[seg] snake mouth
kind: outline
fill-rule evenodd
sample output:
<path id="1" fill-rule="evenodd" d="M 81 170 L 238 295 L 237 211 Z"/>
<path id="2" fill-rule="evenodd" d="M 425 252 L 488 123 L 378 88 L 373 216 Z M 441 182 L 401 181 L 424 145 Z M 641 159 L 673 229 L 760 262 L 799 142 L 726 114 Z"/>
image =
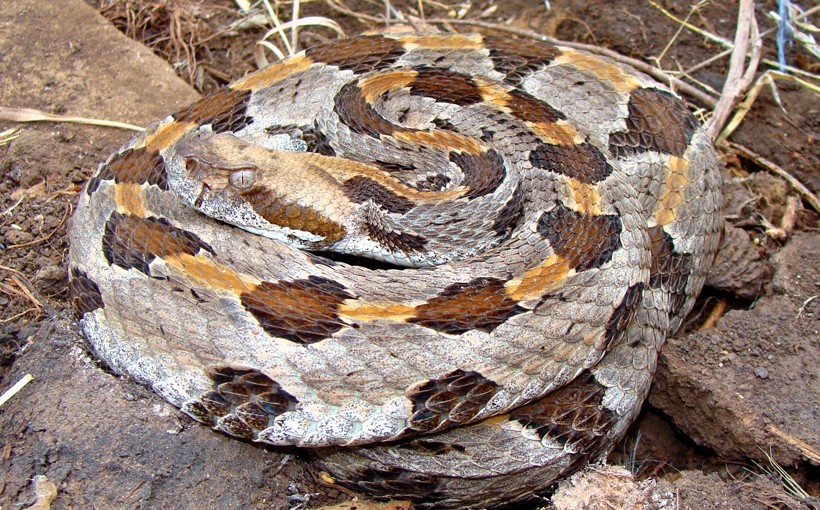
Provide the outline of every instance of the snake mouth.
<path id="1" fill-rule="evenodd" d="M 200 191 L 193 203 L 194 207 L 198 209 L 202 207 L 205 199 L 206 195 L 210 194 L 211 188 L 207 184 L 203 183 L 201 185 Z"/>

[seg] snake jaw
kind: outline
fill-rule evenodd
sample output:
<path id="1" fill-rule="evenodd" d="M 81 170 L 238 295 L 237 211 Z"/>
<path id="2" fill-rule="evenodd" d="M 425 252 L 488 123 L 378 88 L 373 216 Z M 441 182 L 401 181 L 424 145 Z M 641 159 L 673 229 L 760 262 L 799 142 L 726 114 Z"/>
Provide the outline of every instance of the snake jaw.
<path id="1" fill-rule="evenodd" d="M 210 187 L 203 183 L 201 187 L 201 190 L 197 196 L 193 203 L 194 207 L 198 209 L 202 207 L 206 196 L 210 193 L 211 190 Z"/>

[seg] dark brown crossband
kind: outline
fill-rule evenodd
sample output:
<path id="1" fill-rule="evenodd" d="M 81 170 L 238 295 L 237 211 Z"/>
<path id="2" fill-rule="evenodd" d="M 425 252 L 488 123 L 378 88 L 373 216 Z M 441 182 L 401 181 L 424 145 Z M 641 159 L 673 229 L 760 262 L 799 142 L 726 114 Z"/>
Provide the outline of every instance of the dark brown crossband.
<path id="1" fill-rule="evenodd" d="M 465 196 L 469 198 L 476 198 L 493 193 L 504 180 L 506 176 L 506 170 L 503 159 L 497 151 L 491 149 L 487 152 L 475 155 L 463 152 L 451 152 L 449 159 L 461 169 L 464 176 L 463 182 L 469 189 Z"/>
<path id="2" fill-rule="evenodd" d="M 661 227 L 657 226 L 649 229 L 651 243 L 652 261 L 650 268 L 650 276 L 649 287 L 655 289 L 662 289 L 670 295 L 670 317 L 676 316 L 682 308 L 687 298 L 686 286 L 692 270 L 691 255 L 675 252 L 673 241 L 670 235 Z"/>
<path id="3" fill-rule="evenodd" d="M 606 388 L 599 384 L 589 372 L 585 372 L 567 385 L 530 404 L 517 409 L 510 413 L 510 420 L 518 422 L 526 428 L 535 431 L 541 439 L 548 438 L 578 454 L 588 454 L 596 450 L 605 443 L 607 432 L 616 421 L 614 414 L 601 405 L 605 394 Z"/>
<path id="4" fill-rule="evenodd" d="M 427 191 L 440 191 L 446 188 L 451 182 L 450 177 L 442 174 L 437 174 L 435 175 L 428 175 L 421 181 L 415 184 L 416 189 Z"/>
<path id="5" fill-rule="evenodd" d="M 256 435 L 253 427 L 246 423 L 236 415 L 232 415 L 224 416 L 218 420 L 218 427 L 233 436 L 248 439 L 253 439 Z"/>
<path id="6" fill-rule="evenodd" d="M 311 233 L 323 237 L 323 245 L 330 245 L 344 237 L 347 232 L 344 226 L 328 218 L 311 207 L 301 205 L 294 201 L 287 201 L 274 191 L 261 185 L 240 193 L 259 215 L 271 224 Z"/>
<path id="7" fill-rule="evenodd" d="M 177 122 L 204 125 L 211 124 L 214 132 L 218 133 L 227 132 L 237 132 L 254 120 L 246 113 L 251 94 L 251 90 L 235 90 L 228 88 L 224 88 L 204 98 L 190 106 L 176 113 L 174 117 Z"/>
<path id="8" fill-rule="evenodd" d="M 163 190 L 168 190 L 167 177 L 163 159 L 158 152 L 143 147 L 138 149 L 128 149 L 118 154 L 103 166 L 99 174 L 90 179 L 86 187 L 86 193 L 90 196 L 96 191 L 101 181 L 112 180 L 119 184 L 152 184 Z"/>
<path id="9" fill-rule="evenodd" d="M 69 289 L 69 293 L 74 314 L 78 319 L 82 318 L 85 314 L 90 313 L 98 309 L 104 308 L 104 302 L 98 285 L 88 277 L 86 273 L 75 267 L 70 270 Z"/>
<path id="10" fill-rule="evenodd" d="M 684 103 L 669 92 L 655 89 L 638 89 L 632 93 L 628 104 L 629 114 L 625 120 L 627 130 L 611 134 L 609 139 L 610 151 L 617 157 L 623 157 L 650 150 L 657 151 L 679 157 L 683 155 L 698 125 L 696 120 Z"/>
<path id="11" fill-rule="evenodd" d="M 317 342 L 329 337 L 340 329 L 349 325 L 339 319 L 338 308 L 345 300 L 354 298 L 342 285 L 332 280 L 316 276 L 310 276 L 309 278 L 287 282 L 264 282 L 255 289 L 241 294 L 240 299 L 243 305 L 257 320 L 263 329 L 272 336 L 284 338 L 300 344 L 308 344 Z"/>
<path id="12" fill-rule="evenodd" d="M 555 253 L 560 256 L 570 261 L 570 267 L 574 267 L 577 272 L 598 267 L 610 261 L 613 253 L 621 246 L 620 236 L 622 228 L 621 220 L 616 216 L 608 215 L 591 216 L 576 212 L 558 203 L 553 209 L 542 214 L 537 223 L 537 230 L 544 238 L 548 239 Z"/>
<path id="13" fill-rule="evenodd" d="M 368 102 L 355 82 L 351 82 L 342 87 L 334 100 L 335 104 L 334 111 L 339 117 L 341 123 L 345 125 L 355 133 L 378 138 L 382 135 L 390 135 L 397 130 L 408 131 L 408 129 L 397 126 L 388 121 L 376 112 Z"/>
<path id="14" fill-rule="evenodd" d="M 422 251 L 427 244 L 428 240 L 420 235 L 392 230 L 382 227 L 380 221 L 367 221 L 364 225 L 369 238 L 391 250 L 390 251 L 408 254 L 418 253 Z"/>
<path id="15" fill-rule="evenodd" d="M 321 131 L 318 127 L 314 127 L 311 131 L 305 133 L 308 143 L 308 152 L 315 152 L 322 155 L 333 157 L 337 155 L 335 150 L 331 145 L 325 133 Z M 312 134 L 312 139 L 308 137 Z"/>
<path id="16" fill-rule="evenodd" d="M 174 227 L 167 219 L 145 218 L 129 214 L 124 215 L 114 211 L 106 224 L 102 244 L 103 253 L 109 263 L 127 269 L 133 268 L 151 277 L 149 266 L 157 257 L 161 258 L 185 254 L 194 256 L 203 250 L 213 254 L 212 248 L 193 233 Z"/>
<path id="17" fill-rule="evenodd" d="M 410 85 L 410 93 L 414 95 L 432 98 L 438 102 L 467 106 L 481 103 L 483 99 L 479 87 L 472 78 L 466 75 L 442 69 L 421 66 L 413 68 L 418 74 Z"/>
<path id="18" fill-rule="evenodd" d="M 436 127 L 436 129 L 444 131 L 457 132 L 459 131 L 457 127 L 450 122 L 449 120 L 440 118 L 437 117 L 431 121 Z"/>
<path id="19" fill-rule="evenodd" d="M 608 351 L 616 346 L 623 340 L 625 332 L 628 326 L 633 319 L 642 302 L 643 293 L 644 287 L 644 283 L 638 283 L 628 288 L 621 302 L 616 308 L 608 320 L 605 330 L 606 347 Z"/>
<path id="20" fill-rule="evenodd" d="M 493 130 L 489 128 L 481 128 L 481 136 L 479 137 L 481 141 L 488 143 L 493 141 L 496 134 L 496 131 Z"/>
<path id="21" fill-rule="evenodd" d="M 411 162 L 405 163 L 391 161 L 375 160 L 373 163 L 383 170 L 390 174 L 397 173 L 410 173 L 415 172 L 416 168 Z"/>
<path id="22" fill-rule="evenodd" d="M 363 203 L 371 199 L 389 212 L 394 213 L 403 214 L 414 208 L 416 204 L 409 199 L 398 195 L 391 190 L 371 179 L 363 176 L 356 176 L 344 182 L 343 187 L 348 198 L 355 203 Z"/>
<path id="23" fill-rule="evenodd" d="M 613 169 L 604 156 L 597 148 L 587 143 L 569 146 L 545 144 L 540 144 L 530 152 L 529 161 L 535 167 L 576 179 L 581 182 L 589 184 L 594 184 L 605 179 L 612 173 Z"/>
<path id="24" fill-rule="evenodd" d="M 501 240 L 507 239 L 518 225 L 523 217 L 524 211 L 524 195 L 521 190 L 521 183 L 518 187 L 499 211 L 495 219 L 491 228 Z"/>
<path id="25" fill-rule="evenodd" d="M 199 396 L 198 401 L 187 403 L 184 410 L 199 421 L 214 426 L 218 418 L 220 427 L 232 434 L 240 437 L 253 438 L 256 432 L 263 430 L 271 425 L 271 420 L 287 411 L 295 409 L 298 400 L 283 390 L 279 384 L 255 369 L 239 369 L 226 366 L 211 365 L 205 368 L 206 375 L 213 380 L 214 389 Z"/>
<path id="26" fill-rule="evenodd" d="M 413 385 L 405 391 L 405 396 L 413 402 L 413 414 L 408 420 L 408 427 L 417 431 L 426 432 L 434 429 L 446 421 L 457 424 L 469 422 L 483 407 L 496 392 L 498 387 L 496 383 L 473 371 L 468 372 L 460 369 L 456 369 L 436 379 L 431 379 Z"/>
<path id="27" fill-rule="evenodd" d="M 421 452 L 430 455 L 444 455 L 453 452 L 464 452 L 467 448 L 457 443 L 450 443 L 431 440 L 415 439 L 399 444 L 398 448 L 405 450 Z"/>
<path id="28" fill-rule="evenodd" d="M 506 105 L 512 115 L 522 121 L 534 123 L 549 124 L 566 119 L 565 115 L 548 104 L 536 98 L 525 92 L 518 90 L 513 90 L 508 93 L 509 98 Z"/>
<path id="29" fill-rule="evenodd" d="M 349 478 L 354 481 L 339 480 L 341 484 L 346 485 L 355 490 L 363 490 L 375 497 L 388 497 L 392 499 L 408 499 L 430 501 L 430 502 L 445 499 L 447 495 L 446 489 L 440 485 L 439 480 L 436 476 L 420 473 L 416 473 L 403 469 L 385 466 L 372 463 L 369 467 L 358 469 L 355 476 Z"/>
<path id="30" fill-rule="evenodd" d="M 264 130 L 265 134 L 269 136 L 287 135 L 291 138 L 295 138 L 304 139 L 310 136 L 308 133 L 312 132 L 314 126 L 302 126 L 294 124 L 276 124 L 267 126 Z"/>
<path id="31" fill-rule="evenodd" d="M 231 404 L 221 396 L 214 390 L 200 395 L 196 404 L 190 403 L 186 411 L 190 412 L 191 407 L 195 411 L 193 415 L 198 421 L 212 425 L 215 423 L 215 419 L 229 414 L 232 408 Z"/>
<path id="32" fill-rule="evenodd" d="M 416 307 L 414 317 L 407 319 L 407 322 L 421 325 L 443 333 L 460 334 L 475 329 L 490 332 L 511 317 L 526 311 L 513 300 L 506 296 L 504 282 L 496 278 L 480 277 L 465 283 L 457 283 L 444 288 L 438 295 L 422 305 Z"/>
<path id="33" fill-rule="evenodd" d="M 387 68 L 396 62 L 405 52 L 401 43 L 395 40 L 378 36 L 363 36 L 354 38 L 340 40 L 318 45 L 306 50 L 306 55 L 315 62 L 339 67 L 342 70 L 349 70 L 355 73 L 374 71 Z"/>
<path id="34" fill-rule="evenodd" d="M 489 55 L 496 70 L 505 75 L 504 82 L 517 87 L 526 76 L 550 64 L 560 53 L 559 49 L 549 44 L 524 39 L 516 40 L 508 37 L 484 36 L 484 45 L 489 51 Z"/>

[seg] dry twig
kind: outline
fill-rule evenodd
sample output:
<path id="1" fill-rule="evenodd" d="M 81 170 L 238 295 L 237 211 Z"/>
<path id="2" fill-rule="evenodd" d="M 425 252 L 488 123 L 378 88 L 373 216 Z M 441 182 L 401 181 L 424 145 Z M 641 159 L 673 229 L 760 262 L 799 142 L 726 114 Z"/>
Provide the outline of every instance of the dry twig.
<path id="1" fill-rule="evenodd" d="M 726 310 L 727 302 L 724 298 L 717 301 L 717 302 L 710 312 L 703 324 L 698 328 L 698 332 L 706 331 L 714 328 L 717 322 L 722 316 Z"/>
<path id="2" fill-rule="evenodd" d="M 787 200 L 787 204 L 779 226 L 775 226 L 765 218 L 761 218 L 761 222 L 765 228 L 765 232 L 768 237 L 780 241 L 784 241 L 791 236 L 796 220 L 798 210 L 800 206 L 800 199 L 794 196 L 790 196 Z"/>
<path id="3" fill-rule="evenodd" d="M 727 142 L 727 146 L 743 157 L 752 161 L 765 169 L 787 181 L 795 190 L 816 212 L 820 213 L 820 202 L 817 197 L 804 185 L 798 180 L 779 166 L 744 146 L 733 142 Z"/>
<path id="4" fill-rule="evenodd" d="M 54 234 L 61 230 L 73 209 L 73 207 L 70 200 L 68 200 L 62 217 L 58 225 L 47 235 L 24 243 L 11 245 L 7 247 L 7 249 L 20 248 L 35 245 L 47 241 L 52 238 Z"/>
<path id="5" fill-rule="evenodd" d="M 30 374 L 26 374 L 16 383 L 5 391 L 0 397 L 0 407 L 4 404 L 26 386 L 34 377 Z"/>
<path id="6" fill-rule="evenodd" d="M 13 286 L 0 281 L 0 291 L 8 295 L 27 301 L 34 306 L 10 318 L 6 318 L 0 322 L 5 323 L 10 322 L 31 312 L 35 312 L 39 315 L 44 310 L 49 316 L 53 316 L 57 314 L 56 310 L 44 299 L 40 296 L 38 292 L 28 279 L 22 272 L 7 266 L 0 265 L 0 270 L 6 271 L 12 274 L 6 279 L 15 285 Z"/>
<path id="7" fill-rule="evenodd" d="M 706 130 L 712 140 L 716 139 L 734 108 L 738 97 L 742 95 L 753 81 L 760 57 L 761 44 L 754 12 L 754 0 L 741 0 L 738 16 L 738 21 L 733 52 L 730 61 L 730 66 L 723 90 L 712 116 L 706 124 Z M 752 54 L 748 68 L 744 65 L 750 42 L 752 42 Z"/>
<path id="8" fill-rule="evenodd" d="M 19 129 L 17 128 L 10 128 L 0 133 L 0 146 L 6 145 L 12 141 L 20 136 Z"/>
<path id="9" fill-rule="evenodd" d="M 650 0 L 650 4 L 657 8 L 666 15 L 679 23 L 678 29 L 661 52 L 659 56 L 654 59 L 658 67 L 661 68 L 660 63 L 668 51 L 672 46 L 684 28 L 687 28 L 698 31 L 699 29 L 688 23 L 688 21 L 694 13 L 706 4 L 706 0 L 702 0 L 693 6 L 692 7 L 684 20 L 680 20 L 673 16 L 667 11 L 656 3 Z"/>
<path id="10" fill-rule="evenodd" d="M 364 22 L 379 23 L 385 23 L 386 19 L 383 17 L 374 16 L 351 10 L 337 0 L 326 0 L 326 5 L 337 12 L 344 15 L 349 16 Z"/>
<path id="11" fill-rule="evenodd" d="M 280 21 L 277 11 L 270 4 L 269 0 L 262 0 L 267 17 L 267 21 L 273 28 L 265 33 L 254 49 L 254 58 L 258 68 L 266 67 L 269 63 L 264 50 L 272 51 L 279 61 L 299 51 L 298 46 L 298 28 L 306 26 L 320 26 L 328 28 L 334 31 L 341 37 L 345 37 L 344 31 L 338 23 L 326 17 L 314 16 L 300 18 L 300 0 L 294 0 L 292 5 L 291 20 L 284 23 Z M 285 50 L 283 51 L 267 39 L 278 35 Z M 290 39 L 285 34 L 286 30 L 290 30 Z"/>
<path id="12" fill-rule="evenodd" d="M 807 306 L 814 300 L 818 298 L 818 295 L 815 295 L 808 298 L 804 301 L 799 309 L 797 314 L 795 318 L 795 320 L 799 319 Z"/>
<path id="13" fill-rule="evenodd" d="M 92 125 L 106 127 L 111 127 L 134 130 L 135 131 L 144 131 L 144 128 L 130 124 L 113 121 L 73 116 L 69 116 L 53 114 L 34 109 L 0 107 L 0 120 L 16 122 L 37 122 L 41 121 L 52 122 L 61 122 Z"/>

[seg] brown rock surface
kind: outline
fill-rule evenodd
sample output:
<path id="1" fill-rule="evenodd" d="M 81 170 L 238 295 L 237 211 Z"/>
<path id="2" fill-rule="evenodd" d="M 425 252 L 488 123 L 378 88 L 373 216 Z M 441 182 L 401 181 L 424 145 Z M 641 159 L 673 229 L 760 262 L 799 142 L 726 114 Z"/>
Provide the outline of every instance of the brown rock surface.
<path id="1" fill-rule="evenodd" d="M 750 310 L 732 310 L 719 320 L 716 328 L 669 340 L 661 354 L 661 365 L 649 399 L 651 405 L 664 411 L 680 429 L 698 443 L 709 447 L 723 458 L 738 460 L 749 458 L 764 459 L 764 452 L 770 449 L 780 465 L 793 465 L 803 462 L 820 463 L 820 371 L 820 319 L 815 301 L 820 285 L 820 256 L 817 233 L 797 233 L 774 259 L 776 270 L 771 286 Z"/>

